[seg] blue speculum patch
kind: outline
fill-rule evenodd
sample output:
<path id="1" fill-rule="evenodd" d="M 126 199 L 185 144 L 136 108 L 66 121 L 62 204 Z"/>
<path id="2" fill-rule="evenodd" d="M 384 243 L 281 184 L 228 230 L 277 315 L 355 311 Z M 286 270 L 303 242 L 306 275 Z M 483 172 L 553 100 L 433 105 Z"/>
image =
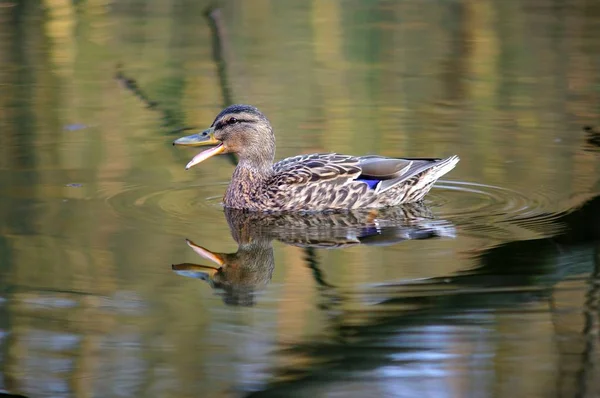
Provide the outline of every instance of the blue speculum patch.
<path id="1" fill-rule="evenodd" d="M 368 185 L 370 189 L 375 189 L 380 180 L 368 179 L 357 179 L 357 181 L 363 182 L 367 184 Z"/>
<path id="2" fill-rule="evenodd" d="M 363 238 L 372 236 L 377 235 L 381 234 L 380 233 L 379 229 L 375 227 L 362 228 L 358 238 Z"/>

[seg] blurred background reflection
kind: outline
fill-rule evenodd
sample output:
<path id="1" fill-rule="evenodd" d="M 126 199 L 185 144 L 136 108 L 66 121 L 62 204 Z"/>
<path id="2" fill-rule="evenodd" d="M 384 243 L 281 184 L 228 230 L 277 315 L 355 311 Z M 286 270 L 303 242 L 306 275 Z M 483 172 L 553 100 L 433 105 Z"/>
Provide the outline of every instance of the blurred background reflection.
<path id="1" fill-rule="evenodd" d="M 192 0 L 0 0 L 0 391 L 34 397 L 239 397 L 369 397 L 573 397 L 600 396 L 598 334 L 600 299 L 600 73 L 600 3 L 592 1 L 406 0 L 222 1 L 210 20 L 205 14 L 213 2 Z M 313 236 L 309 226 L 286 219 L 267 235 L 263 253 L 247 247 L 219 204 L 234 167 L 225 156 L 186 172 L 183 166 L 195 152 L 170 146 L 184 128 L 206 128 L 221 108 L 232 101 L 258 106 L 275 125 L 279 158 L 302 153 L 327 152 L 419 157 L 461 155 L 461 162 L 426 198 L 427 213 L 415 231 L 393 229 L 392 237 L 359 220 L 335 236 Z M 187 238 L 213 253 L 249 253 L 259 266 L 256 283 L 244 302 L 224 300 L 225 287 L 184 277 L 174 264 L 221 265 L 201 258 L 185 244 Z M 252 219 L 248 233 L 252 242 L 266 237 L 253 230 L 260 222 Z M 386 244 L 364 244 L 368 238 L 384 239 Z"/>

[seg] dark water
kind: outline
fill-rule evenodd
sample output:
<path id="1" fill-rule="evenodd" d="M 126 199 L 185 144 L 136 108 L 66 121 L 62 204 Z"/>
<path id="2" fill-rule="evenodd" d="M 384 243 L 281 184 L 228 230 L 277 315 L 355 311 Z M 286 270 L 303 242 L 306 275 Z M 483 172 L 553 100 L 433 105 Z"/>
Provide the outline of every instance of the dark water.
<path id="1" fill-rule="evenodd" d="M 189 0 L 110 1 L 5 1 L 0 5 L 0 389 L 33 397 L 590 397 L 600 395 L 600 132 L 600 7 L 595 1 L 358 1 L 225 1 L 214 29 L 203 15 L 208 3 Z M 435 186 L 423 205 L 388 212 L 375 219 L 363 214 L 305 218 L 250 218 L 224 212 L 219 202 L 234 168 L 227 158 L 217 158 L 186 172 L 183 166 L 196 152 L 170 146 L 183 127 L 206 127 L 227 102 L 250 102 L 265 112 L 276 129 L 279 157 L 320 151 L 395 156 L 462 156 L 458 167 Z"/>

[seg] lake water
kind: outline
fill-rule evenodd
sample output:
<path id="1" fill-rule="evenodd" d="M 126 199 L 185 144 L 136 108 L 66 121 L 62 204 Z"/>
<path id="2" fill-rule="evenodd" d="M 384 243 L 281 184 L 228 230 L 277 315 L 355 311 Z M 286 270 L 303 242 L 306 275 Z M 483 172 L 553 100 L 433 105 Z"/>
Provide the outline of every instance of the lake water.
<path id="1" fill-rule="evenodd" d="M 413 0 L 225 1 L 210 21 L 204 14 L 210 2 L 191 0 L 54 0 L 34 1 L 0 0 L 0 391 L 34 397 L 594 397 L 600 394 L 600 5 L 594 1 Z M 367 220 L 362 215 L 268 218 L 225 212 L 220 203 L 234 168 L 229 157 L 214 158 L 186 172 L 183 167 L 196 151 L 170 145 L 189 128 L 207 128 L 217 113 L 230 102 L 255 104 L 270 118 L 277 136 L 277 159 L 302 153 L 325 152 L 417 157 L 460 155 L 462 161 L 434 187 L 423 204 Z"/>

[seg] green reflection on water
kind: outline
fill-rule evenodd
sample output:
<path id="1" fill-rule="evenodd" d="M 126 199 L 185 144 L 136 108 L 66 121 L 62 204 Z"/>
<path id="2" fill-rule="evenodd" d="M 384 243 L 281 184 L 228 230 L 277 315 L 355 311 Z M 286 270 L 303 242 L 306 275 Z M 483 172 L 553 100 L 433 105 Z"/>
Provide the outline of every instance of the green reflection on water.
<path id="1" fill-rule="evenodd" d="M 598 152 L 587 148 L 581 126 L 598 126 L 598 6 L 578 0 L 563 9 L 535 0 L 522 6 L 502 1 L 429 2 L 426 7 L 418 1 L 224 1 L 225 54 L 233 100 L 260 106 L 276 128 L 279 158 L 308 152 L 377 153 L 389 156 L 440 156 L 458 153 L 463 160 L 448 178 L 514 190 L 525 200 L 508 193 L 474 194 L 452 185 L 434 190 L 429 203 L 435 216 L 457 225 L 457 239 L 412 240 L 388 247 L 361 246 L 312 252 L 275 242 L 273 275 L 252 308 L 227 307 L 202 283 L 175 275 L 168 265 L 196 260 L 182 243 L 187 236 L 218 252 L 234 252 L 237 247 L 218 203 L 233 169 L 225 158 L 189 172 L 182 170 L 191 152 L 171 148 L 171 130 L 185 126 L 207 127 L 225 101 L 212 54 L 210 28 L 203 16 L 207 1 L 115 1 L 0 2 L 0 263 L 2 301 L 2 388 L 35 396 L 102 395 L 220 396 L 255 389 L 303 396 L 329 393 L 398 395 L 397 381 L 405 382 L 407 394 L 419 387 L 451 395 L 542 396 L 596 391 L 598 387 L 589 364 L 599 355 L 590 331 L 597 320 L 595 283 L 598 243 Z M 154 107 L 115 80 L 119 65 L 124 74 L 135 80 Z M 556 223 L 569 227 L 553 240 Z"/>

